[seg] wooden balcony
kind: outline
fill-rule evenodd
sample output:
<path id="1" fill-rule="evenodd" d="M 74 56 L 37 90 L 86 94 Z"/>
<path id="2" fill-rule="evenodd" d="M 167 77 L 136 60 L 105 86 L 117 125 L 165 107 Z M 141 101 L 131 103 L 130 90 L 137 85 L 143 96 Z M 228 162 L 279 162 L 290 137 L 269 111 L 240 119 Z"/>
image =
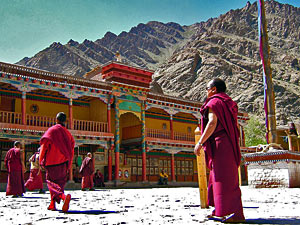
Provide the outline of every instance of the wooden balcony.
<path id="1" fill-rule="evenodd" d="M 169 131 L 156 129 L 146 128 L 146 137 L 156 138 L 165 139 L 171 139 L 171 132 Z"/>
<path id="2" fill-rule="evenodd" d="M 174 140 L 187 141 L 195 142 L 195 136 L 193 133 L 193 135 L 191 134 L 178 132 L 174 132 Z"/>
<path id="3" fill-rule="evenodd" d="M 95 132 L 100 132 L 107 133 L 108 131 L 108 123 L 106 122 L 91 121 L 85 120 L 78 120 L 74 119 L 73 124 L 74 130 L 84 131 Z M 26 125 L 32 127 L 50 127 L 56 124 L 56 118 L 54 117 L 42 116 L 30 115 L 26 115 Z M 20 113 L 12 112 L 0 111 L 0 123 L 9 124 L 15 124 L 22 125 L 22 114 Z M 67 128 L 69 128 L 69 125 L 67 120 L 66 126 L 67 124 Z"/>
<path id="4" fill-rule="evenodd" d="M 74 130 L 90 131 L 95 132 L 108 132 L 108 123 L 106 122 L 88 121 L 89 120 L 74 120 L 73 122 L 74 126 Z"/>
<path id="5" fill-rule="evenodd" d="M 22 122 L 22 114 L 20 113 L 4 111 L 0 111 L 0 123 L 4 123 L 17 124 L 21 124 Z"/>
<path id="6" fill-rule="evenodd" d="M 146 128 L 146 137 L 162 139 L 167 139 L 171 140 L 171 131 L 170 131 L 155 129 Z M 174 138 L 173 140 L 181 141 L 194 142 L 194 135 L 185 133 L 178 132 L 174 132 Z"/>
<path id="7" fill-rule="evenodd" d="M 26 118 L 27 124 L 25 125 L 31 126 L 46 127 L 50 127 L 56 124 L 56 119 L 55 117 L 39 116 L 31 115 L 27 115 Z"/>

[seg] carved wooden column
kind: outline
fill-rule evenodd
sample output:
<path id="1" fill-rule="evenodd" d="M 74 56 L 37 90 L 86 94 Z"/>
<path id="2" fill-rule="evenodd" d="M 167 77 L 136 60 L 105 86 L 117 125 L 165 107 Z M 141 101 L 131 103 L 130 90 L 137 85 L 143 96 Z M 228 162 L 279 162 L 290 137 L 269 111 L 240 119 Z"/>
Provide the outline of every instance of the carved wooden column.
<path id="1" fill-rule="evenodd" d="M 176 182 L 175 173 L 175 156 L 174 155 L 176 154 L 172 153 L 171 154 L 171 180 L 172 182 Z"/>
<path id="2" fill-rule="evenodd" d="M 112 181 L 112 159 L 113 145 L 111 147 L 107 149 L 108 153 L 108 180 L 109 182 Z"/>
<path id="3" fill-rule="evenodd" d="M 71 97 L 69 100 L 69 129 L 73 130 L 74 129 L 73 116 L 73 108 L 72 106 L 73 100 Z"/>
<path id="4" fill-rule="evenodd" d="M 142 123 L 142 181 L 145 182 L 146 182 L 147 178 L 146 177 L 146 149 L 145 132 L 145 103 L 143 100 L 142 107 L 142 119 L 141 117 Z"/>
<path id="5" fill-rule="evenodd" d="M 110 133 L 111 133 L 111 105 L 109 101 L 107 104 L 107 121 L 108 127 L 107 132 Z"/>
<path id="6" fill-rule="evenodd" d="M 21 107 L 22 115 L 22 125 L 27 125 L 26 116 L 26 92 L 24 91 L 23 90 L 22 95 Z"/>
<path id="7" fill-rule="evenodd" d="M 173 141 L 174 137 L 173 123 L 173 116 L 171 113 L 170 118 L 170 135 L 171 135 L 170 137 Z"/>
<path id="8" fill-rule="evenodd" d="M 120 143 L 120 138 L 119 117 L 119 105 L 117 97 L 115 100 L 115 180 L 114 178 L 116 185 L 119 181 L 119 161 Z"/>

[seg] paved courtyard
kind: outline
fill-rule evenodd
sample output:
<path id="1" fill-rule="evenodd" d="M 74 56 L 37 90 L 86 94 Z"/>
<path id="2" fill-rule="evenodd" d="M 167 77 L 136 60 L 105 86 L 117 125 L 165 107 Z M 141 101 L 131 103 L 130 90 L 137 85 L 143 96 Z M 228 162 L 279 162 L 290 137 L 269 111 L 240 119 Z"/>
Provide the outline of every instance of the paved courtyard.
<path id="1" fill-rule="evenodd" d="M 83 192 L 78 190 L 65 192 L 72 194 L 72 199 L 69 213 L 63 213 L 60 211 L 48 211 L 47 207 L 49 203 L 49 191 L 45 194 L 39 194 L 35 192 L 26 192 L 23 198 L 18 198 L 6 197 L 4 192 L 0 192 L 0 225 L 13 224 L 87 224 L 158 224 L 183 224 L 187 225 L 198 224 L 221 224 L 218 222 L 206 220 L 206 216 L 210 213 L 212 209 L 200 209 L 199 191 L 198 188 L 184 188 L 163 188 L 141 189 L 98 189 L 95 191 L 89 191 Z M 246 186 L 242 186 L 242 195 L 246 224 L 300 224 L 300 189 L 252 189 Z M 60 210 L 62 203 L 56 207 Z"/>

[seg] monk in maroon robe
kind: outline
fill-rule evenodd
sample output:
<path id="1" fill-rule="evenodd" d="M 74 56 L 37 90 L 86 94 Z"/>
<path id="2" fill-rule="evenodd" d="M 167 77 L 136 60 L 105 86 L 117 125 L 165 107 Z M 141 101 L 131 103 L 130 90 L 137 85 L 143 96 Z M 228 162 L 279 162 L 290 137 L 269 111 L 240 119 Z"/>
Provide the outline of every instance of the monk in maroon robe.
<path id="1" fill-rule="evenodd" d="M 8 179 L 6 191 L 6 195 L 13 195 L 13 197 L 21 197 L 25 192 L 24 181 L 23 172 L 25 171 L 25 167 L 23 161 L 23 156 L 21 153 L 21 143 L 17 140 L 14 144 L 14 148 L 11 148 L 7 153 L 4 162 L 6 167 L 8 171 Z"/>
<path id="2" fill-rule="evenodd" d="M 87 155 L 83 161 L 79 172 L 82 176 L 82 180 L 81 185 L 83 191 L 87 189 L 94 190 L 93 185 L 93 175 L 94 169 L 92 155 L 93 154 L 89 153 Z"/>
<path id="3" fill-rule="evenodd" d="M 46 171 L 46 180 L 48 188 L 50 192 L 51 198 L 51 202 L 47 210 L 51 210 L 55 211 L 56 209 L 55 202 L 59 203 L 62 199 L 64 202 L 62 209 L 63 212 L 67 212 L 69 208 L 69 204 L 71 199 L 71 194 L 65 195 L 64 192 L 64 188 L 67 181 L 68 176 L 68 172 L 71 167 L 74 154 L 74 150 L 75 142 L 70 132 L 66 129 L 64 124 L 66 120 L 66 116 L 63 112 L 59 112 L 56 117 L 56 124 L 48 129 L 43 136 L 40 141 L 41 148 L 40 155 L 40 165 L 44 166 Z"/>
<path id="4" fill-rule="evenodd" d="M 218 78 L 216 78 L 209 82 L 206 89 L 207 91 L 207 98 L 200 111 L 202 115 L 201 124 L 201 131 L 202 135 L 199 141 L 195 147 L 195 153 L 198 154 L 202 146 L 205 151 L 206 163 L 210 171 L 208 186 L 208 205 L 216 207 L 209 219 L 220 218 L 224 222 L 245 222 L 241 198 L 241 191 L 239 187 L 238 169 L 241 159 L 241 155 L 239 145 L 239 133 L 237 123 L 237 113 L 238 111 L 237 104 L 225 93 L 226 89 L 226 85 L 224 81 Z"/>
<path id="5" fill-rule="evenodd" d="M 39 164 L 39 152 L 35 152 L 30 158 L 29 161 L 31 165 L 30 168 L 30 174 L 29 178 L 25 184 L 25 187 L 30 191 L 32 191 L 38 189 L 40 190 L 39 193 L 45 193 L 45 191 L 43 189 L 43 182 L 41 168 Z"/>

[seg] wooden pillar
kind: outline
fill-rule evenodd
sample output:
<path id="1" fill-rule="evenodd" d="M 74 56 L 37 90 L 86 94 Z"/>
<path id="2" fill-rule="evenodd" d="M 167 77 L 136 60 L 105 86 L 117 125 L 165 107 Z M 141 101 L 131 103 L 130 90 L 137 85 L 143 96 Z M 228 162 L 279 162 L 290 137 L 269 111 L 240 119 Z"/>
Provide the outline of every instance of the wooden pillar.
<path id="1" fill-rule="evenodd" d="M 260 43 L 261 43 L 260 48 L 260 55 L 262 60 L 263 70 L 263 75 L 265 99 L 265 107 L 267 127 L 267 143 L 277 143 L 276 119 L 275 105 L 275 101 L 274 86 L 272 80 L 272 72 L 270 60 L 271 56 L 270 55 L 270 50 L 268 41 L 267 24 L 265 13 L 264 0 L 257 1 L 258 7 L 259 16 L 261 17 L 259 20 L 260 23 L 258 28 L 261 36 Z"/>
<path id="2" fill-rule="evenodd" d="M 173 115 L 170 115 L 170 132 L 171 138 L 173 141 L 174 137 L 173 123 Z"/>
<path id="3" fill-rule="evenodd" d="M 107 149 L 108 153 L 108 181 L 112 181 L 112 155 L 113 147 Z"/>
<path id="4" fill-rule="evenodd" d="M 107 120 L 108 128 L 107 132 L 110 133 L 111 133 L 111 105 L 109 101 L 107 104 Z"/>
<path id="5" fill-rule="evenodd" d="M 146 172 L 146 149 L 145 132 L 145 103 L 143 100 L 142 109 L 142 116 L 141 121 L 142 119 L 142 181 L 145 182 L 147 181 Z"/>
<path id="6" fill-rule="evenodd" d="M 69 101 L 69 129 L 73 130 L 74 129 L 73 118 L 73 111 L 72 102 L 72 98 L 70 98 Z"/>
<path id="7" fill-rule="evenodd" d="M 118 165 L 120 165 L 119 162 L 120 164 L 119 159 L 119 152 L 115 152 L 115 175 L 114 179 L 115 177 L 115 182 L 118 183 L 120 178 L 119 175 L 120 166 Z"/>
<path id="8" fill-rule="evenodd" d="M 200 152 L 200 156 L 196 155 L 197 160 L 197 164 L 198 180 L 199 185 L 200 197 L 201 208 L 208 208 L 207 195 L 207 182 L 206 169 L 205 154 L 203 149 L 201 149 Z M 195 133 L 195 143 L 197 144 L 199 141 L 201 136 L 201 132 L 199 128 L 196 128 Z"/>
<path id="9" fill-rule="evenodd" d="M 172 153 L 171 154 L 171 178 L 172 182 L 176 182 L 175 173 L 175 156 L 174 155 L 176 154 Z"/>
<path id="10" fill-rule="evenodd" d="M 117 185 L 118 181 L 119 183 L 119 161 L 120 143 L 120 139 L 119 116 L 119 105 L 118 100 L 116 97 L 115 108 L 115 177 L 114 179 Z"/>
<path id="11" fill-rule="evenodd" d="M 26 116 L 26 92 L 23 91 L 22 94 L 21 108 L 22 114 L 22 125 L 27 125 Z"/>
<path id="12" fill-rule="evenodd" d="M 142 182 L 146 182 L 147 181 L 146 170 L 146 152 L 142 152 Z"/>

